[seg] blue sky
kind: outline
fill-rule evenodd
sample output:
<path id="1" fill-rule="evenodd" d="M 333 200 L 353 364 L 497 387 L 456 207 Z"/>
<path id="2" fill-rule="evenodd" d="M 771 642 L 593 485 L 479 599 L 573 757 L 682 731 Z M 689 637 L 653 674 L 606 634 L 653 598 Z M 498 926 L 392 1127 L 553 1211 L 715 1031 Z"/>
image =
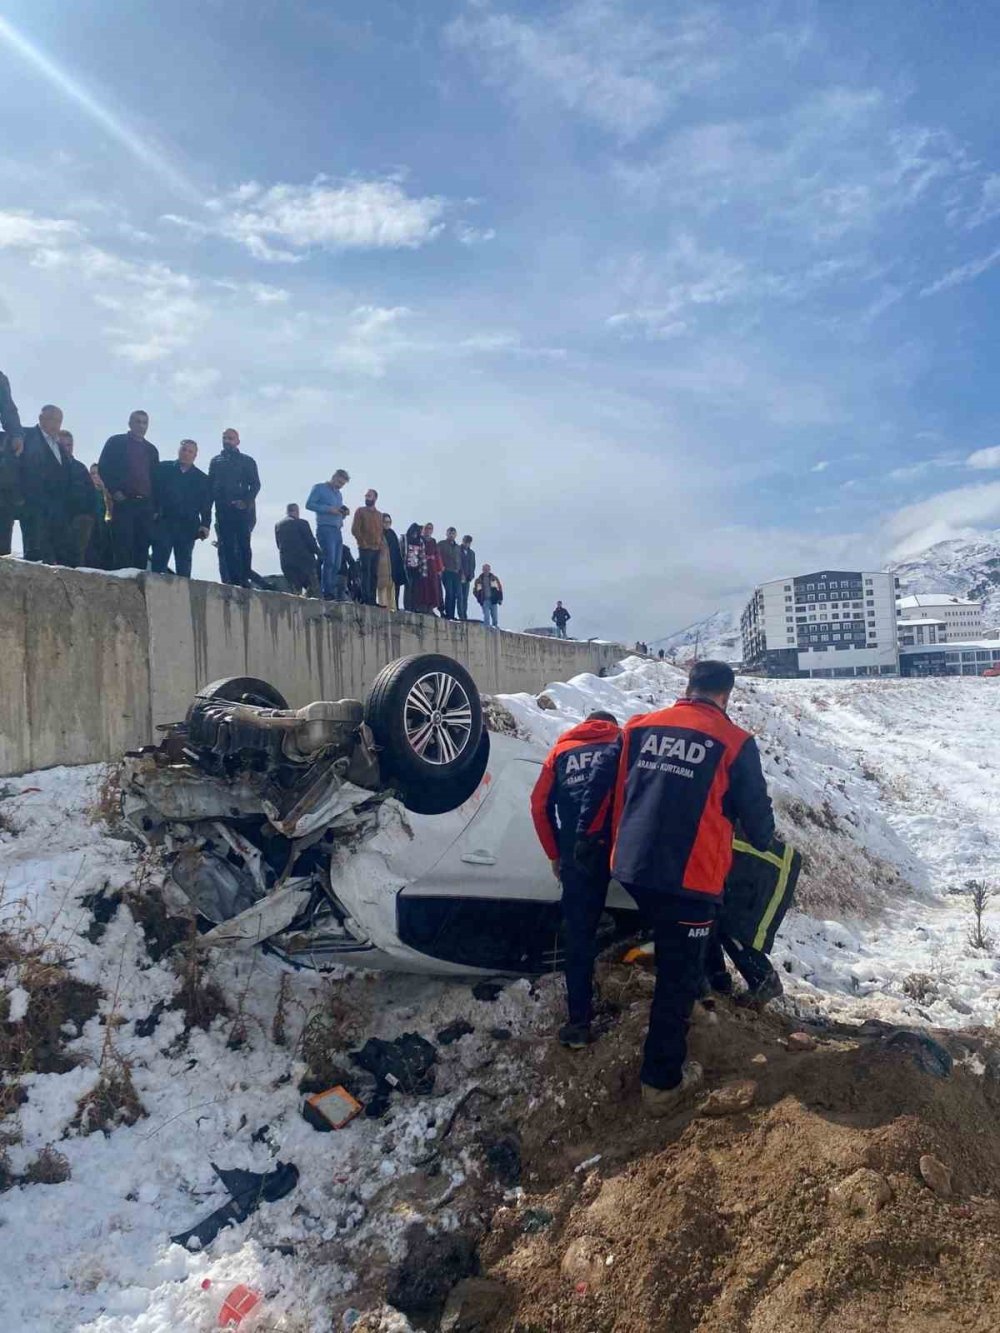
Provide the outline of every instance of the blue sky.
<path id="1" fill-rule="evenodd" d="M 1 358 L 26 421 L 49 399 L 61 404 L 86 462 L 136 405 L 151 411 L 151 436 L 166 457 L 190 434 L 208 462 L 226 425 L 237 425 L 264 478 L 254 565 L 273 570 L 272 522 L 339 464 L 352 472 L 351 503 L 373 484 L 400 528 L 416 518 L 467 530 L 507 583 L 507 627 L 546 622 L 557 596 L 572 609 L 577 633 L 653 638 L 738 598 L 754 580 L 835 563 L 874 564 L 937 539 L 1000 523 L 1000 453 L 995 364 L 1000 331 L 1000 155 L 995 136 L 997 12 L 965 0 L 701 5 L 582 0 L 570 5 L 443 0 L 429 5 L 236 0 L 7 1 L 0 32 L 0 258 Z"/>

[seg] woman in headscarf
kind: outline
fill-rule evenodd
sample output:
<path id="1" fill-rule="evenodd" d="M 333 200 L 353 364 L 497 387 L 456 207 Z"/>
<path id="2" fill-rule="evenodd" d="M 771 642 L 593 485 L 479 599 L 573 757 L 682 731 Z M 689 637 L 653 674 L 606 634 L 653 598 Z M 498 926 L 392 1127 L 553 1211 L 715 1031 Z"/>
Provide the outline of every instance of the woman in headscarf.
<path id="1" fill-rule="evenodd" d="M 421 592 L 427 576 L 427 560 L 424 540 L 419 523 L 412 523 L 407 530 L 405 539 L 403 555 L 406 579 L 404 597 L 404 608 L 408 611 L 419 612 L 426 609 L 420 601 Z"/>
<path id="2" fill-rule="evenodd" d="M 436 541 L 433 535 L 434 527 L 432 523 L 426 523 L 423 529 L 423 536 L 427 566 L 427 571 L 420 594 L 424 609 L 430 613 L 441 613 L 443 605 L 443 592 L 441 575 L 443 571 L 443 564 Z"/>
<path id="3" fill-rule="evenodd" d="M 377 594 L 378 605 L 394 610 L 398 610 L 398 590 L 406 584 L 405 569 L 398 536 L 393 530 L 391 514 L 383 513 L 383 537 L 379 556 Z"/>

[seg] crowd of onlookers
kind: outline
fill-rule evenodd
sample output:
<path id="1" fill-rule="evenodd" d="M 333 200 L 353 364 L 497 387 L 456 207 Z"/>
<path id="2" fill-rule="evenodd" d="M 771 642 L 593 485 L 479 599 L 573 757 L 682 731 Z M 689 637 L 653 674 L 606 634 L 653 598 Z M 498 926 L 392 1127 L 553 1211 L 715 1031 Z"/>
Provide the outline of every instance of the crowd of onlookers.
<path id="1" fill-rule="evenodd" d="M 100 569 L 146 569 L 190 578 L 195 543 L 215 536 L 221 581 L 232 585 L 274 587 L 277 580 L 260 578 L 252 569 L 251 540 L 261 482 L 255 460 L 242 452 L 239 432 L 230 427 L 222 433 L 222 450 L 210 462 L 207 473 L 197 466 L 198 444 L 192 439 L 181 440 L 176 460 L 165 461 L 148 438 L 149 416 L 144 410 L 131 413 L 126 433 L 111 436 L 89 469 L 74 457 L 74 435 L 63 427 L 63 411 L 51 403 L 42 408 L 36 425 L 23 428 L 6 376 L 0 373 L 0 555 L 10 555 L 15 522 L 20 524 L 25 560 Z M 435 538 L 433 524 L 412 523 L 401 536 L 394 530 L 392 516 L 377 508 L 378 492 L 369 490 L 353 515 L 342 497 L 349 475 L 342 470 L 313 487 L 304 507 L 315 516 L 315 531 L 293 503 L 274 530 L 285 590 L 303 594 L 467 620 L 470 594 L 480 606 L 484 624 L 497 628 L 504 587 L 488 562 L 478 569 L 472 536 L 448 527 L 443 541 Z M 349 519 L 357 556 L 344 539 L 344 524 Z M 563 637 L 566 625 L 554 616 Z"/>
<path id="2" fill-rule="evenodd" d="M 338 469 L 330 479 L 313 485 L 304 507 L 315 516 L 315 533 L 295 502 L 287 506 L 286 517 L 276 525 L 275 534 L 283 576 L 290 591 L 341 601 L 348 600 L 465 621 L 468 617 L 470 593 L 480 607 L 485 625 L 497 628 L 499 607 L 504 596 L 502 582 L 487 562 L 479 570 L 471 533 L 458 539 L 457 529 L 450 526 L 441 542 L 434 537 L 434 523 L 412 523 L 400 536 L 393 524 L 392 515 L 378 508 L 378 492 L 370 488 L 352 515 L 342 493 L 351 480 L 346 470 Z M 344 536 L 347 520 L 358 552 L 355 556 Z"/>

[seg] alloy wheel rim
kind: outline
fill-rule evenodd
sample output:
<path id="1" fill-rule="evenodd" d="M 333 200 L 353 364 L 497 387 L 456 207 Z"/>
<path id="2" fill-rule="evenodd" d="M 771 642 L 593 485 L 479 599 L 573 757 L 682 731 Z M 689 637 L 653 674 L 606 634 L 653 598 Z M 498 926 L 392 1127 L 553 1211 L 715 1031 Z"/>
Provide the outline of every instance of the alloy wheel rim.
<path id="1" fill-rule="evenodd" d="M 430 764 L 441 766 L 451 763 L 465 751 L 472 733 L 472 710 L 469 696 L 459 681 L 445 672 L 431 672 L 419 678 L 408 692 L 404 709 L 404 724 L 407 740 L 414 753 Z"/>

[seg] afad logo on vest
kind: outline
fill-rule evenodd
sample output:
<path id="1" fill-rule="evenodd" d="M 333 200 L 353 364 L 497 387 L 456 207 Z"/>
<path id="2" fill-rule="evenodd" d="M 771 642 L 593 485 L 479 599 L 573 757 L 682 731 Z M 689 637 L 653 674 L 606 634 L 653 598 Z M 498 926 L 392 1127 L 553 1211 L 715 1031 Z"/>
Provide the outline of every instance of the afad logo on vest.
<path id="1" fill-rule="evenodd" d="M 707 738 L 704 743 L 692 740 L 687 741 L 682 737 L 678 737 L 668 733 L 659 736 L 655 734 L 649 735 L 641 746 L 640 754 L 654 756 L 660 759 L 679 759 L 689 764 L 700 764 L 704 759 L 708 749 L 715 743 Z"/>

